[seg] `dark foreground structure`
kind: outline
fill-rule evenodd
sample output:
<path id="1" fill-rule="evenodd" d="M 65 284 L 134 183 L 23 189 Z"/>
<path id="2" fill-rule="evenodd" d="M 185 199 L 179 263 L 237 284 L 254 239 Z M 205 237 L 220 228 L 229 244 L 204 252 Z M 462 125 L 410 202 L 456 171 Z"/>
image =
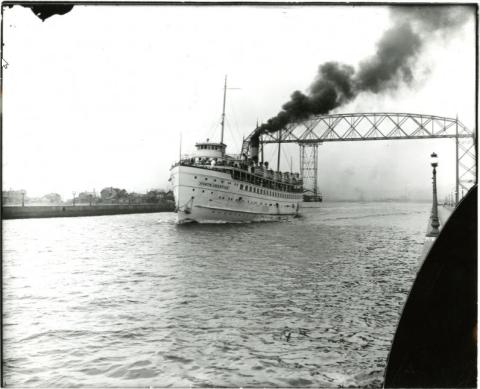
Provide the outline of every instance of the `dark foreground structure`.
<path id="1" fill-rule="evenodd" d="M 59 217 L 73 217 L 90 216 L 111 215 L 122 214 L 143 213 L 170 212 L 174 210 L 174 205 L 173 201 L 168 201 L 158 204 L 123 204 L 101 205 L 78 205 L 74 206 L 70 205 L 48 206 L 14 206 L 2 207 L 2 219 L 44 218 Z"/>
<path id="2" fill-rule="evenodd" d="M 430 250 L 417 276 L 403 310 L 390 353 L 385 376 L 384 387 L 423 388 L 443 388 L 476 387 L 477 365 L 477 186 L 474 186 L 457 207 L 441 231 Z"/>

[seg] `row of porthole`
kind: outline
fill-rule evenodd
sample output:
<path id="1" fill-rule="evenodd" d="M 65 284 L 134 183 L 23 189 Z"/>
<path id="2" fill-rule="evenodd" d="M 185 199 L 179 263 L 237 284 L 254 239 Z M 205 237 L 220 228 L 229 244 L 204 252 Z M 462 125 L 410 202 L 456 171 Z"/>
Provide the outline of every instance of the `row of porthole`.
<path id="1" fill-rule="evenodd" d="M 259 205 L 267 205 L 272 206 L 272 204 L 262 203 L 258 203 L 253 201 L 247 200 L 247 202 L 252 204 Z M 230 201 L 234 200 L 236 201 L 241 199 L 242 198 L 237 199 L 231 198 L 230 197 L 226 199 Z M 223 196 L 220 196 L 217 198 L 225 200 L 224 199 L 226 198 Z M 292 208 L 296 207 L 294 206 L 296 205 L 292 204 Z M 195 191 L 195 188 L 192 188 L 192 191 Z M 286 207 L 290 207 L 291 206 L 287 204 Z M 202 190 L 202 193 L 206 192 L 204 191 L 206 190 Z M 209 199 L 209 201 L 212 201 L 212 199 Z M 213 194 L 213 192 L 209 192 L 212 194 Z"/>
<path id="2" fill-rule="evenodd" d="M 221 180 L 220 182 L 221 184 L 225 183 L 224 180 Z M 205 180 L 208 181 L 208 179 L 209 178 L 205 177 Z M 197 179 L 197 176 L 194 176 L 194 179 Z M 214 179 L 212 180 L 215 182 L 218 180 Z M 227 184 L 231 184 L 231 182 L 227 182 Z"/>
<path id="3" fill-rule="evenodd" d="M 273 196 L 275 197 L 288 198 L 294 199 L 296 197 L 293 195 L 289 195 L 281 193 L 277 193 L 277 192 L 259 188 L 254 187 L 246 185 L 243 188 L 243 184 L 240 184 L 240 190 L 243 190 L 261 194 Z M 205 177 L 205 180 L 208 181 L 208 177 Z M 223 184 L 224 180 L 219 181 Z M 214 179 L 212 180 L 215 182 L 218 180 Z M 195 179 L 197 179 L 197 176 L 194 176 Z M 229 185 L 232 182 L 228 182 Z M 237 185 L 236 182 L 235 185 Z"/>
<path id="4" fill-rule="evenodd" d="M 277 203 L 274 205 L 277 207 L 279 207 L 279 204 Z M 269 207 L 273 206 L 273 204 L 268 204 Z M 287 203 L 285 206 L 286 207 L 290 207 Z M 192 196 L 191 198 L 192 200 L 196 197 Z M 292 208 L 296 207 L 294 206 L 296 205 L 292 204 Z M 263 203 L 263 205 L 267 205 L 267 203 Z M 209 201 L 212 201 L 212 199 L 209 199 Z M 257 205 L 262 205 L 262 203 L 261 203 Z M 253 202 L 253 201 L 251 202 L 252 204 Z M 249 202 L 250 204 L 250 201 L 248 201 Z M 257 204 L 256 202 L 255 204 Z"/>
<path id="5" fill-rule="evenodd" d="M 220 196 L 217 198 L 221 199 L 225 199 L 225 197 L 224 196 Z M 195 190 L 195 188 L 192 188 L 192 192 L 196 191 Z M 233 198 L 228 198 L 228 200 L 233 200 Z M 202 190 L 202 193 L 205 193 L 205 190 Z M 210 192 L 210 194 L 213 194 L 213 192 Z M 208 201 L 212 201 L 211 199 Z"/>

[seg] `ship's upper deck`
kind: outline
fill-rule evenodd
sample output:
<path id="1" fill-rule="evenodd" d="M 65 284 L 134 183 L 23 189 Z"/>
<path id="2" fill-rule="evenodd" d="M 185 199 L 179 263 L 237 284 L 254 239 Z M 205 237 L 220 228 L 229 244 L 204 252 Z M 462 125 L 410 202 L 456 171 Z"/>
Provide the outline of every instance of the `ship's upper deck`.
<path id="1" fill-rule="evenodd" d="M 172 167 L 179 166 L 187 166 L 218 171 L 230 174 L 233 179 L 247 182 L 267 188 L 289 192 L 299 193 L 303 192 L 303 182 L 298 173 L 282 172 L 274 171 L 268 168 L 268 162 L 262 163 L 256 163 L 251 160 L 239 159 L 226 155 L 217 158 L 213 157 L 199 156 L 196 153 L 195 156 L 182 158 L 179 162 L 175 163 Z M 221 144 L 206 143 L 196 145 L 213 146 L 220 146 Z M 219 151 L 214 149 L 199 149 L 202 150 Z"/>

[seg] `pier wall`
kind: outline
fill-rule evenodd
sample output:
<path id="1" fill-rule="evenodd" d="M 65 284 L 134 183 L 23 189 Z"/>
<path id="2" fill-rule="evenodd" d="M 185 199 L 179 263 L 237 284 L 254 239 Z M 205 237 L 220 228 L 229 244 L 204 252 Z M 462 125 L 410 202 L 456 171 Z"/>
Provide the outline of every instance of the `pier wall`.
<path id="1" fill-rule="evenodd" d="M 426 231 L 426 235 L 421 255 L 420 254 L 419 266 L 421 266 L 432 246 L 436 238 L 428 236 L 432 229 L 431 222 L 431 214 L 430 216 L 427 225 Z M 438 216 L 440 225 L 438 230 L 441 230 L 451 215 L 454 209 L 453 207 L 439 206 L 438 209 Z"/>
<path id="2" fill-rule="evenodd" d="M 158 204 L 121 204 L 89 205 L 77 205 L 33 206 L 6 206 L 2 207 L 2 219 L 44 218 L 59 217 L 71 217 L 90 216 L 111 215 L 122 214 L 143 213 L 170 212 L 174 210 L 174 205 L 173 201 L 168 201 Z"/>

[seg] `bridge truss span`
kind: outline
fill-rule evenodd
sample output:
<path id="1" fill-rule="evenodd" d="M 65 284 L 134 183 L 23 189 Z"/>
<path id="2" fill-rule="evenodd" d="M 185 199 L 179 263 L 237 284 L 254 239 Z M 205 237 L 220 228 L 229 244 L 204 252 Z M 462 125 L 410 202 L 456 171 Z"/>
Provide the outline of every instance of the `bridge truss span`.
<path id="1" fill-rule="evenodd" d="M 456 149 L 456 172 L 455 195 L 457 201 L 477 182 L 475 141 L 476 135 L 475 131 L 469 129 L 457 118 L 452 118 L 430 115 L 407 113 L 376 112 L 374 113 L 348 113 L 313 116 L 307 119 L 291 123 L 279 131 L 270 133 L 263 133 L 260 137 L 260 144 L 279 143 L 298 143 L 302 154 L 307 145 L 316 148 L 321 144 L 327 142 L 387 140 L 450 138 L 455 139 Z M 305 172 L 302 166 L 311 166 L 304 158 L 301 164 L 303 177 L 311 176 L 316 178 L 317 172 L 317 167 L 313 170 L 309 167 Z M 252 133 L 244 142 L 245 151 Z M 315 149 L 312 155 L 317 155 Z"/>
<path id="2" fill-rule="evenodd" d="M 405 113 L 353 113 L 346 114 L 318 115 L 302 121 L 291 123 L 284 129 L 276 133 L 267 133 L 263 135 L 262 143 L 312 143 L 336 141 L 355 141 L 378 140 L 408 139 L 443 138 L 456 138 L 458 133 L 458 138 L 473 138 L 473 133 L 457 119 L 428 115 Z"/>

